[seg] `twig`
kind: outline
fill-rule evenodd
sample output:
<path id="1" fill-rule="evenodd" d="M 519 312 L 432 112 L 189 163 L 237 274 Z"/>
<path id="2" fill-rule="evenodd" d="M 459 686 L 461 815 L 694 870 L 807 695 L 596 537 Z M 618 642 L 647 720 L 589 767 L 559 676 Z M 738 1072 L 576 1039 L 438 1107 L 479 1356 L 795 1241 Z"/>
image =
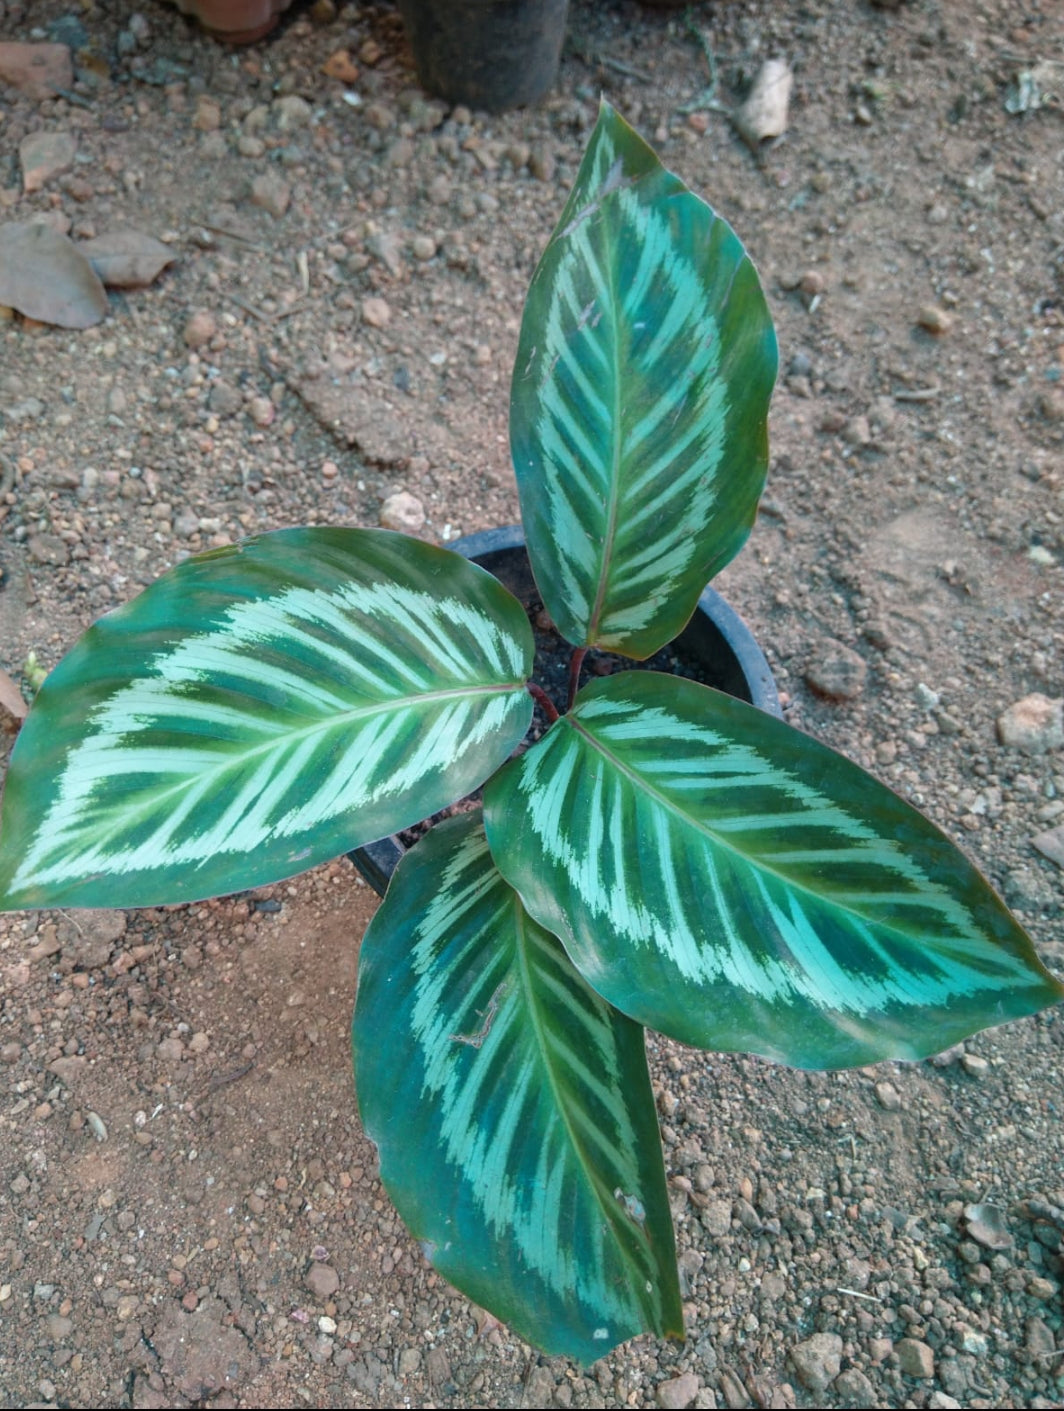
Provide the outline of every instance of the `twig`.
<path id="1" fill-rule="evenodd" d="M 855 1297 L 862 1300 L 880 1303 L 884 1302 L 881 1298 L 855 1290 L 843 1287 L 836 1287 L 836 1293 Z"/>
<path id="2" fill-rule="evenodd" d="M 732 117 L 731 108 L 718 100 L 716 96 L 719 82 L 719 77 L 715 57 L 710 43 L 700 28 L 696 25 L 688 12 L 684 19 L 688 33 L 696 40 L 706 60 L 709 73 L 709 84 L 694 99 L 678 108 L 679 114 L 686 115 L 698 111 L 710 110 Z"/>
<path id="3" fill-rule="evenodd" d="M 231 229 L 205 221 L 200 221 L 196 223 L 202 228 L 238 242 L 258 252 L 266 253 L 265 246 Z"/>
<path id="4" fill-rule="evenodd" d="M 222 1087 L 237 1081 L 247 1075 L 256 1065 L 253 1060 L 226 1074 L 212 1076 L 209 1085 L 209 1091 L 214 1091 Z"/>
<path id="5" fill-rule="evenodd" d="M 925 388 L 899 389 L 892 394 L 895 401 L 905 403 L 920 403 L 930 401 L 940 395 L 942 388 L 936 384 Z"/>
<path id="6" fill-rule="evenodd" d="M 223 294 L 232 302 L 259 321 L 267 323 L 271 321 L 270 316 L 248 301 L 241 296 L 226 289 Z"/>

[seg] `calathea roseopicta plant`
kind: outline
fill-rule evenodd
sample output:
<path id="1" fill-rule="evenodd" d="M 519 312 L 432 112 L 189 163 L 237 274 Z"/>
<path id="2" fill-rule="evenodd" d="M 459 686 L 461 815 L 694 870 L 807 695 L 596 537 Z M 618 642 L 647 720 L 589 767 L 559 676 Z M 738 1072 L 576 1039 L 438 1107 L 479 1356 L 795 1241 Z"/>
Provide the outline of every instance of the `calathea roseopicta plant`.
<path id="1" fill-rule="evenodd" d="M 511 440 L 530 558 L 546 608 L 574 650 L 569 707 L 523 752 L 533 710 L 533 640 L 525 609 L 491 576 L 454 553 L 385 531 L 317 527 L 280 531 L 188 559 L 89 630 L 41 687 L 10 759 L 0 839 L 0 903 L 6 908 L 175 904 L 271 882 L 418 822 L 484 785 L 483 807 L 435 826 L 405 856 L 363 941 L 353 1034 L 358 1100 L 389 1194 L 428 1256 L 453 1283 L 541 1348 L 589 1362 L 638 1331 L 682 1337 L 682 1312 L 663 1162 L 645 1053 L 644 1025 L 703 1049 L 749 1052 L 812 1070 L 929 1055 L 986 1026 L 1039 1011 L 1064 995 L 1000 900 L 954 845 L 916 810 L 841 756 L 746 703 L 678 677 L 633 668 L 577 688 L 583 651 L 597 647 L 645 661 L 685 626 L 705 582 L 737 553 L 753 522 L 767 467 L 766 417 L 778 355 L 758 276 L 735 235 L 606 104 L 527 298 L 512 386 Z"/>

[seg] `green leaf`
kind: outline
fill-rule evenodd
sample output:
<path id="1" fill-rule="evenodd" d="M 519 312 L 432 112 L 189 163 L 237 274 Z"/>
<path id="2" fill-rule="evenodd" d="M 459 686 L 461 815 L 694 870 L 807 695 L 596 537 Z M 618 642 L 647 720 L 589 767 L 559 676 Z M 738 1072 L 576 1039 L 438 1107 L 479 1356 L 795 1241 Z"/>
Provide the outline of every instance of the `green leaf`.
<path id="1" fill-rule="evenodd" d="M 804 1068 L 845 1067 L 886 1058 L 921 1059 L 983 1028 L 1036 1012 L 1064 996 L 1064 989 L 1040 964 L 1026 935 L 964 855 L 920 813 L 847 759 L 784 724 L 729 696 L 677 678 L 632 670 L 590 685 L 540 742 L 491 780 L 484 794 L 487 835 L 497 864 L 535 918 L 561 938 L 578 969 L 602 996 L 640 1022 L 697 1047 L 751 1052 Z"/>
<path id="2" fill-rule="evenodd" d="M 599 646 L 644 659 L 674 637 L 688 621 L 704 584 L 735 555 L 749 534 L 767 470 L 767 408 L 777 369 L 776 337 L 756 273 L 733 230 L 677 178 L 605 102 L 560 221 L 534 275 L 524 313 L 511 390 L 511 444 L 531 562 L 546 605 L 562 633 L 574 644 Z"/>
<path id="3" fill-rule="evenodd" d="M 458 817 L 434 828 L 402 861 L 362 944 L 353 1037 L 359 1103 L 364 1127 L 379 1147 L 382 1179 L 398 1210 L 434 1265 L 448 1280 L 531 1342 L 550 1353 L 591 1362 L 641 1330 L 682 1338 L 683 1322 L 664 1169 L 641 1028 L 605 1004 L 578 976 L 555 937 L 534 923 L 492 864 L 478 814 Z"/>
<path id="4" fill-rule="evenodd" d="M 43 685 L 17 741 L 8 773 L 0 838 L 0 905 L 8 909 L 49 906 L 140 906 L 197 899 L 282 878 L 417 821 L 471 791 L 505 760 L 528 727 L 532 707 L 525 686 L 534 647 L 523 608 L 491 576 L 452 553 L 385 531 L 322 528 L 281 531 L 187 560 L 89 630 Z"/>

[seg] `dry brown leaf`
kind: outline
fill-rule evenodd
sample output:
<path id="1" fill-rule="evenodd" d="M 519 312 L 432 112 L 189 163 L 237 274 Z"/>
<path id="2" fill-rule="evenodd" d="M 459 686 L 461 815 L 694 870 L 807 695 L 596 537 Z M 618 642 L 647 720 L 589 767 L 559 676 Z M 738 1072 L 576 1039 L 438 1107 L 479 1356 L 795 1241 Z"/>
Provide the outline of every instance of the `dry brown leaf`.
<path id="1" fill-rule="evenodd" d="M 175 261 L 177 257 L 170 247 L 152 237 L 132 229 L 118 229 L 82 242 L 79 247 L 105 286 L 109 288 L 136 288 L 150 285 L 167 266 Z"/>
<path id="2" fill-rule="evenodd" d="M 88 259 L 68 237 L 40 222 L 0 225 L 0 304 L 14 308 L 28 318 L 65 328 L 84 329 L 99 323 L 107 314 L 109 305 L 104 287 Z"/>
<path id="3" fill-rule="evenodd" d="M 17 732 L 29 709 L 17 685 L 7 672 L 0 668 L 0 727 L 12 733 Z"/>

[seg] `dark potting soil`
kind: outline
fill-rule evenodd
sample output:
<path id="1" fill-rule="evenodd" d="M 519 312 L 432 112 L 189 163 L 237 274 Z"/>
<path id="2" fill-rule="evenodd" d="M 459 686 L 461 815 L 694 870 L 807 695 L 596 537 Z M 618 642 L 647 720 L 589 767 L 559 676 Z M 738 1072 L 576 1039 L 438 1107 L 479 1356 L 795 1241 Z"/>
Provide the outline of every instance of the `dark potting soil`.
<path id="1" fill-rule="evenodd" d="M 570 664 L 574 648 L 558 632 L 541 601 L 533 600 L 527 610 L 534 637 L 535 651 L 532 680 L 544 690 L 560 714 L 566 711 L 569 686 Z M 670 643 L 646 661 L 636 661 L 618 654 L 589 650 L 583 662 L 580 680 L 581 685 L 597 676 L 607 676 L 620 671 L 638 669 L 676 675 L 704 684 L 711 684 L 704 665 L 701 661 Z M 483 790 L 479 790 L 396 836 L 407 850 L 437 822 L 445 818 L 470 811 L 480 803 Z M 540 739 L 550 726 L 541 706 L 537 702 L 529 729 L 524 739 L 514 752 L 516 756 Z"/>

